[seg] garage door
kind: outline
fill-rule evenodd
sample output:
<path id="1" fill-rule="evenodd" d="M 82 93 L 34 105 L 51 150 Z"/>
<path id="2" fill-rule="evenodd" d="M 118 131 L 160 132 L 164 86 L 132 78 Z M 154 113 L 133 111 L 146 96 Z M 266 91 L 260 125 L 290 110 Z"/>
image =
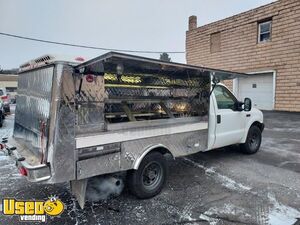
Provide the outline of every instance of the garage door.
<path id="1" fill-rule="evenodd" d="M 273 73 L 266 73 L 262 74 L 252 74 L 250 78 L 239 78 L 237 84 L 238 86 L 237 90 L 239 99 L 243 99 L 246 97 L 251 98 L 254 107 L 265 110 L 273 110 L 273 106 L 274 96 L 273 92 L 274 88 L 273 79 Z"/>

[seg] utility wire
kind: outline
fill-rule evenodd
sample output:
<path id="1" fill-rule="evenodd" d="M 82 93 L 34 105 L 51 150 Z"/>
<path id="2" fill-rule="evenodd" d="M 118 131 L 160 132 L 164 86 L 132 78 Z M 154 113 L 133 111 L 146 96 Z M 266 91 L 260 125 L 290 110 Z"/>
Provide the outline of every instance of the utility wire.
<path id="1" fill-rule="evenodd" d="M 90 49 L 95 49 L 99 50 L 112 51 L 126 52 L 135 53 L 155 53 L 159 54 L 163 53 L 178 54 L 183 54 L 186 52 L 182 51 L 151 51 L 137 50 L 121 49 L 117 49 L 100 47 L 90 46 L 74 44 L 69 43 L 52 41 L 48 40 L 34 38 L 17 35 L 6 33 L 0 32 L 0 35 L 5 36 L 21 39 L 33 41 L 46 43 L 51 44 L 61 45 L 75 47 Z"/>

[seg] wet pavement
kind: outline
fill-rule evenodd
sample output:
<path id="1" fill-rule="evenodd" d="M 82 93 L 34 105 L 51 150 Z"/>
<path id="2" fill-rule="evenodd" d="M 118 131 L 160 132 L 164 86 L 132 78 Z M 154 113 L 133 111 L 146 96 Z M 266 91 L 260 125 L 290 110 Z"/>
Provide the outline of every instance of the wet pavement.
<path id="1" fill-rule="evenodd" d="M 27 182 L 25 178 L 20 176 L 12 161 L 0 152 L 0 189 L 1 197 L 12 197 L 18 199 L 33 199 L 46 200 L 49 196 L 56 195 L 64 202 L 66 209 L 60 217 L 47 218 L 47 223 L 52 224 L 168 224 L 253 224 L 291 225 L 297 223 L 297 218 L 300 218 L 300 113 L 265 112 L 265 128 L 261 150 L 256 155 L 242 155 L 237 147 L 227 148 L 205 153 L 200 153 L 187 157 L 169 161 L 169 177 L 165 187 L 160 195 L 148 200 L 138 200 L 125 189 L 119 197 L 103 201 L 93 202 L 88 202 L 85 209 L 81 210 L 70 193 L 68 184 L 47 185 Z M 4 127 L 0 129 L 0 137 L 11 135 L 13 124 L 13 115 L 9 115 L 4 123 Z M 25 224 L 16 216 L 3 216 L 0 212 L 0 224 Z"/>

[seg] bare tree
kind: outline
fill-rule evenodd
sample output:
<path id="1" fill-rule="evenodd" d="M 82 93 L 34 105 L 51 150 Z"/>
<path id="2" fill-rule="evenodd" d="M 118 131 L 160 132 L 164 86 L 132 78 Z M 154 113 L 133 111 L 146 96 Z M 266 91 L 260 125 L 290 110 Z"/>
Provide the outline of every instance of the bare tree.
<path id="1" fill-rule="evenodd" d="M 164 52 L 165 53 L 160 54 L 160 60 L 163 61 L 167 62 L 171 62 L 171 57 L 170 59 L 169 54 Z"/>

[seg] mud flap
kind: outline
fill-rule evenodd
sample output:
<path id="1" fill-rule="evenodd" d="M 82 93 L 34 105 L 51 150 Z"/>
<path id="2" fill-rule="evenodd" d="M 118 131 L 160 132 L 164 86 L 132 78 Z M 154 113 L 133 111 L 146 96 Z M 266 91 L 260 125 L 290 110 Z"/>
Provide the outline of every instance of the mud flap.
<path id="1" fill-rule="evenodd" d="M 70 181 L 71 191 L 72 193 L 76 198 L 82 210 L 84 208 L 86 196 L 87 183 L 88 179 L 83 179 L 81 180 L 76 180 Z"/>

